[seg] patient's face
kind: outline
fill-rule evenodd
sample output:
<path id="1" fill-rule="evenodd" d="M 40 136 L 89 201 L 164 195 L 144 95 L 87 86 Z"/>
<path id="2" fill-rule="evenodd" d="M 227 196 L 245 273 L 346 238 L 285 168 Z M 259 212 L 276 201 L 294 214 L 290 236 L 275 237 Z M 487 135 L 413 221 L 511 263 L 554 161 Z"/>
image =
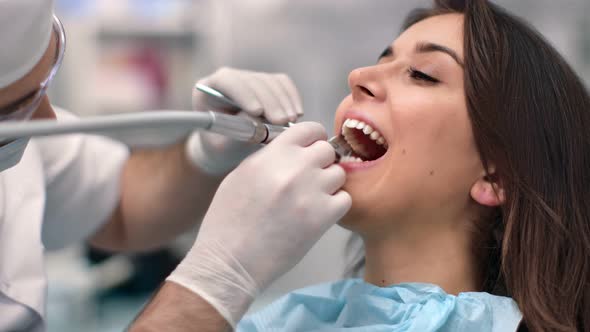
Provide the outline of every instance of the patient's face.
<path id="1" fill-rule="evenodd" d="M 353 197 L 353 208 L 340 224 L 358 232 L 382 231 L 386 228 L 406 221 L 414 223 L 423 222 L 432 223 L 443 219 L 460 218 L 469 204 L 471 187 L 483 170 L 473 138 L 465 100 L 463 74 L 463 16 L 459 14 L 446 14 L 426 19 L 412 26 L 390 45 L 391 52 L 384 52 L 377 65 L 356 69 L 350 73 L 349 82 L 351 92 L 338 107 L 335 119 L 335 130 L 340 133 L 344 126 L 344 136 L 351 140 L 356 153 L 371 162 L 341 162 L 347 173 L 346 189 Z M 358 121 L 368 124 L 373 128 L 360 131 Z M 456 58 L 441 50 L 442 48 L 450 50 Z"/>

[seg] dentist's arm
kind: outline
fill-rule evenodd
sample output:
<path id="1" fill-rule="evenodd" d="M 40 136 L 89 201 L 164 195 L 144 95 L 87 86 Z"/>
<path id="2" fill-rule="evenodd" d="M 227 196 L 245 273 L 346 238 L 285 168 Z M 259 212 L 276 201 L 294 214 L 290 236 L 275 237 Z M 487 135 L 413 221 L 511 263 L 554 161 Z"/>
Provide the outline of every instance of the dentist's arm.
<path id="1" fill-rule="evenodd" d="M 158 248 L 168 243 L 180 234 L 189 230 L 201 220 L 209 205 L 222 177 L 208 174 L 190 162 L 186 155 L 184 144 L 179 144 L 164 150 L 146 150 L 134 152 L 126 163 L 121 178 L 120 201 L 112 216 L 89 241 L 95 247 L 110 251 L 140 251 Z"/>
<path id="2" fill-rule="evenodd" d="M 110 219 L 96 234 L 90 241 L 94 246 L 107 250 L 120 251 L 132 251 L 156 248 L 169 242 L 178 235 L 195 226 L 203 217 L 222 178 L 258 147 L 250 144 L 235 141 L 215 134 L 195 133 L 183 143 L 167 149 L 137 151 L 133 153 L 124 167 L 121 182 L 121 196 L 120 203 Z M 264 118 L 274 124 L 284 124 L 295 119 L 302 114 L 301 102 L 297 90 L 292 82 L 286 75 L 254 72 L 226 68 L 222 68 L 200 82 L 219 90 L 231 98 L 251 116 Z M 214 105 L 205 94 L 195 91 L 193 95 L 193 107 L 199 110 L 207 110 Z"/>
<path id="3" fill-rule="evenodd" d="M 231 326 L 219 313 L 215 308 L 197 294 L 180 285 L 170 282 L 166 282 L 138 318 L 128 330 L 130 332 L 190 331 L 211 332 L 220 332 L 231 331 Z"/>
<path id="4" fill-rule="evenodd" d="M 335 151 L 327 141 L 325 131 L 318 123 L 301 123 L 290 128 L 264 149 L 254 154 L 247 159 L 222 182 L 205 217 L 195 244 L 152 301 L 130 329 L 130 331 L 159 331 L 163 330 L 186 331 L 222 331 L 230 326 L 234 328 L 257 295 L 274 280 L 297 264 L 318 239 L 347 212 L 351 205 L 351 197 L 340 189 L 345 181 L 345 171 L 339 166 L 334 164 Z"/>

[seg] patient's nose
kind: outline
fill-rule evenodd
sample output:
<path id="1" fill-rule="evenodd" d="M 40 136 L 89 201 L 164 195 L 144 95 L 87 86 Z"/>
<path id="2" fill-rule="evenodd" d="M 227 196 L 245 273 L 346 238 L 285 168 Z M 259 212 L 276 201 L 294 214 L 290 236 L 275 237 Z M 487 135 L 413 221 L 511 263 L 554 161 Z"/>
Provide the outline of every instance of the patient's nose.
<path id="1" fill-rule="evenodd" d="M 386 92 L 385 94 L 385 89 L 379 79 L 378 73 L 371 67 L 364 67 L 353 70 L 349 75 L 348 81 L 351 91 L 353 100 L 360 102 L 361 101 L 367 101 L 371 100 L 376 101 L 381 101 L 385 100 Z"/>

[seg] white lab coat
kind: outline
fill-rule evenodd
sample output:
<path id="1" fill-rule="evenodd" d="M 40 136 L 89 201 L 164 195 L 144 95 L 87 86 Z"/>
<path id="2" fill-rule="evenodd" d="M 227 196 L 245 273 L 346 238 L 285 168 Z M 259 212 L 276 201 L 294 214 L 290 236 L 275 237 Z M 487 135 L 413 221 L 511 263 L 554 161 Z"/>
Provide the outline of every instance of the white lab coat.
<path id="1" fill-rule="evenodd" d="M 128 157 L 128 149 L 123 145 L 101 137 L 79 135 L 35 139 L 31 140 L 19 165 L 0 173 L 0 331 L 45 331 L 46 278 L 43 259 L 44 250 L 58 249 L 86 238 L 99 228 L 106 221 L 117 205 L 119 197 L 119 180 L 123 164 Z M 59 121 L 75 121 L 75 116 L 56 108 Z"/>

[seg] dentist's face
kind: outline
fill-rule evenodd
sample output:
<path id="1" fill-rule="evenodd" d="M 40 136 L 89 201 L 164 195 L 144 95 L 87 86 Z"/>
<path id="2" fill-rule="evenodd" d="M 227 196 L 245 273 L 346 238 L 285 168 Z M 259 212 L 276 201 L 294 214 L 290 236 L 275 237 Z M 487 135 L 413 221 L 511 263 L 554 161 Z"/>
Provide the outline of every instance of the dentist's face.
<path id="1" fill-rule="evenodd" d="M 57 42 L 57 37 L 53 35 L 47 50 L 41 59 L 30 72 L 20 79 L 6 87 L 0 89 L 0 115 L 5 115 L 11 113 L 20 105 L 25 105 L 31 101 L 30 97 L 39 89 L 40 85 L 50 72 L 55 61 Z M 31 118 L 55 118 L 55 114 L 46 95 Z"/>
<path id="2" fill-rule="evenodd" d="M 469 193 L 472 185 L 481 174 L 482 168 L 473 137 L 465 100 L 463 73 L 463 16 L 459 14 L 447 14 L 426 19 L 410 27 L 385 51 L 376 65 L 357 69 L 350 73 L 349 82 L 351 93 L 341 103 L 335 116 L 335 131 L 344 131 L 344 136 L 356 142 L 352 144 L 359 156 L 372 161 L 341 163 L 348 173 L 345 188 L 353 197 L 353 208 L 340 224 L 357 232 L 374 234 L 393 226 L 433 223 L 441 219 L 461 218 L 471 202 Z M 363 128 L 363 124 L 369 124 L 371 128 Z"/>

